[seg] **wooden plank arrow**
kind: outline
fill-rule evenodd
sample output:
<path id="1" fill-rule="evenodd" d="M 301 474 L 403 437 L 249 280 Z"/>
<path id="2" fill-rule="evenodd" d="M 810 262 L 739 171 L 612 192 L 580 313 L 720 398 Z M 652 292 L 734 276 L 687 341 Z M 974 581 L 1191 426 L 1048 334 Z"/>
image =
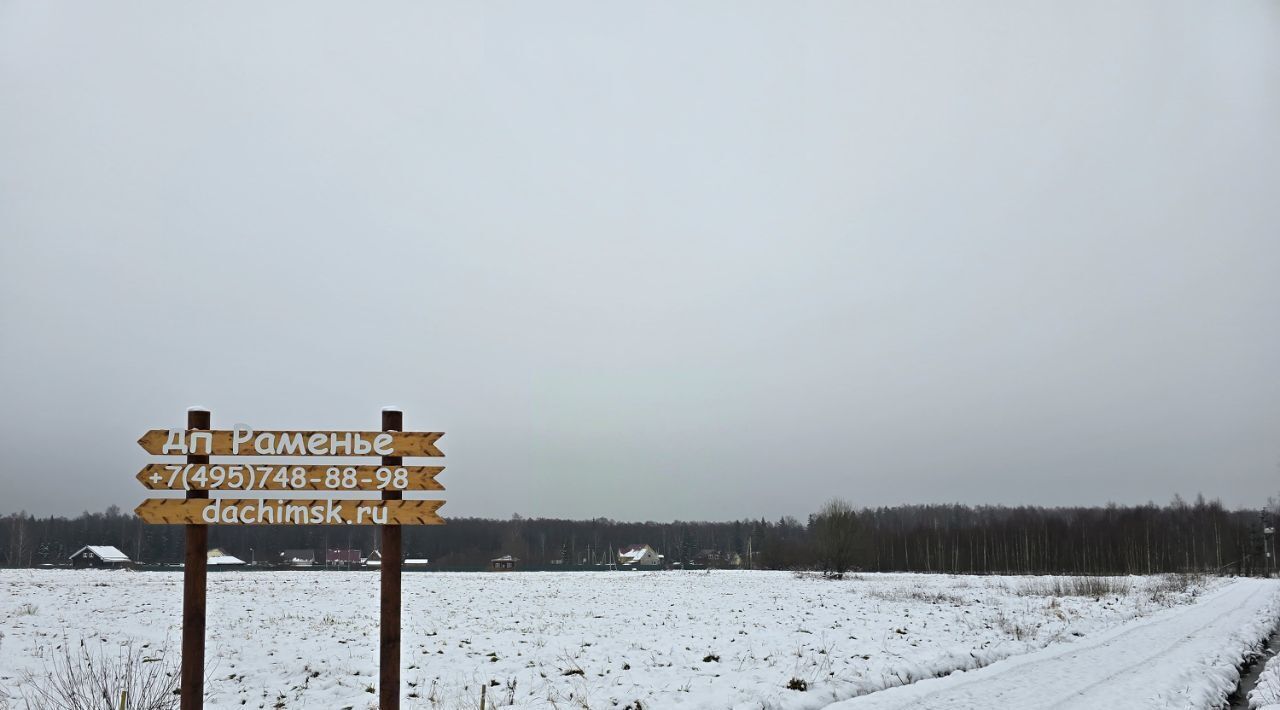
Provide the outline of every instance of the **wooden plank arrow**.
<path id="1" fill-rule="evenodd" d="M 168 464 L 152 463 L 142 468 L 135 478 L 146 488 L 152 490 L 225 490 L 248 491 L 268 490 L 291 491 L 305 490 L 328 491 L 409 491 L 444 490 L 444 486 L 435 479 L 445 469 L 441 466 L 308 465 L 231 463 L 227 464 Z"/>
<path id="2" fill-rule="evenodd" d="M 212 430 L 208 431 L 152 429 L 146 432 L 138 441 L 139 445 L 151 455 L 272 456 L 362 456 L 439 457 L 445 455 L 434 445 L 444 435 L 440 432 L 300 431 Z"/>
<path id="3" fill-rule="evenodd" d="M 225 524 L 240 525 L 263 524 L 290 525 L 442 525 L 446 522 L 435 513 L 446 501 L 438 500 L 351 500 L 327 499 L 311 500 L 293 499 L 146 499 L 134 511 L 147 524 Z"/>

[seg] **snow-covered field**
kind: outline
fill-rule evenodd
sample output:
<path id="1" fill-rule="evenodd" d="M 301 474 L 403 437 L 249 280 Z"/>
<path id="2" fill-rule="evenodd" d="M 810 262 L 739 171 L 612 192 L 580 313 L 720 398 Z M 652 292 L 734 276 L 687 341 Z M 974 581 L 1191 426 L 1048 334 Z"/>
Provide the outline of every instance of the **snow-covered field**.
<path id="1" fill-rule="evenodd" d="M 1119 579 L 1120 591 L 1099 597 L 1053 596 L 1051 578 L 867 575 L 836 582 L 785 572 L 520 573 L 514 574 L 410 573 L 404 577 L 403 656 L 406 708 L 478 708 L 481 684 L 486 686 L 489 705 L 529 708 L 820 708 L 840 700 L 1059 644 L 1098 638 L 1121 624 L 1219 596 L 1235 585 L 1218 579 L 1186 590 L 1153 577 Z M 378 576 L 363 572 L 236 572 L 209 575 L 206 706 L 265 708 L 374 708 L 377 671 Z M 162 648 L 175 657 L 180 635 L 181 574 L 122 571 L 0 570 L 0 690 L 17 699 L 66 642 L 110 650 L 128 641 L 152 655 Z M 1280 584 L 1266 590 L 1274 598 Z"/>
<path id="2" fill-rule="evenodd" d="M 1225 707 L 1240 678 L 1238 667 L 1274 629 L 1280 614 L 1280 585 L 1271 580 L 1246 579 L 1210 592 L 1194 605 L 1180 606 L 1077 642 L 1050 647 L 978 670 L 925 681 L 837 704 L 839 710 L 985 710 L 989 708 L 1054 708 L 1062 710 L 1091 710 L 1095 708 L 1205 709 Z"/>

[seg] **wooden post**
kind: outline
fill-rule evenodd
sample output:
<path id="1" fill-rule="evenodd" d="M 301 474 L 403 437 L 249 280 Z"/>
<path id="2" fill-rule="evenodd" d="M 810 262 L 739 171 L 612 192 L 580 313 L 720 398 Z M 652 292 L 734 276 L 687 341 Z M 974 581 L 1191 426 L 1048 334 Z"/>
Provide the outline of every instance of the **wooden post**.
<path id="1" fill-rule="evenodd" d="M 400 706 L 401 595 L 402 530 L 400 525 L 382 526 L 381 561 L 380 644 L 380 670 L 379 701 L 381 710 L 398 710 Z M 403 412 L 397 409 L 383 408 L 381 418 L 381 431 L 403 431 Z M 401 466 L 403 458 L 385 456 L 380 459 L 383 466 Z M 382 500 L 402 500 L 401 491 L 383 490 Z"/>
<path id="2" fill-rule="evenodd" d="M 208 526 L 203 524 L 186 524 L 185 529 L 185 551 L 181 669 L 180 676 L 180 710 L 200 710 L 203 706 L 203 678 L 205 647 L 207 552 L 208 548 Z M 187 414 L 187 430 L 210 430 L 211 412 L 198 408 L 189 408 Z M 208 464 L 208 455 L 187 455 L 187 462 L 191 464 Z M 188 490 L 185 497 L 208 499 L 208 491 Z"/>

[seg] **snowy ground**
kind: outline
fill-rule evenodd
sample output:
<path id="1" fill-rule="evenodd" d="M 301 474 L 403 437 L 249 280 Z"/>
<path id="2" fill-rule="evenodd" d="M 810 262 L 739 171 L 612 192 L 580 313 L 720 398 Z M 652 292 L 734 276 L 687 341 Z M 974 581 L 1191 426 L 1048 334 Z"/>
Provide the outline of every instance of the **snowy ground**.
<path id="1" fill-rule="evenodd" d="M 1049 596 L 1045 578 L 873 575 L 837 582 L 779 572 L 405 574 L 402 678 L 409 708 L 477 708 L 482 683 L 487 686 L 489 703 L 527 708 L 657 708 L 821 708 L 839 700 L 1059 644 L 1112 637 L 1118 625 L 1137 619 L 1182 619 L 1210 638 L 1229 637 L 1235 616 L 1217 625 L 1203 624 L 1200 616 L 1175 617 L 1227 597 L 1255 606 L 1280 591 L 1280 585 L 1211 581 L 1209 591 L 1172 589 L 1154 578 L 1121 580 L 1130 590 L 1101 598 Z M 377 575 L 360 572 L 237 572 L 210 574 L 206 706 L 263 708 L 374 707 L 377 666 Z M 172 573 L 0 570 L 0 690 L 19 698 L 32 673 L 40 674 L 64 640 L 110 649 L 129 640 L 174 654 L 180 634 L 181 574 Z"/>
<path id="2" fill-rule="evenodd" d="M 1269 648 L 1270 656 L 1264 659 L 1266 664 L 1255 687 L 1248 696 L 1250 707 L 1262 710 L 1280 710 L 1280 648 Z"/>
<path id="3" fill-rule="evenodd" d="M 1085 640 L 1051 647 L 973 671 L 925 681 L 834 705 L 839 710 L 864 710 L 1036 708 L 1213 708 L 1222 707 L 1239 680 L 1238 665 L 1273 629 L 1280 614 L 1280 585 L 1268 580 L 1242 580 L 1212 592 L 1197 604 L 1171 609 Z"/>

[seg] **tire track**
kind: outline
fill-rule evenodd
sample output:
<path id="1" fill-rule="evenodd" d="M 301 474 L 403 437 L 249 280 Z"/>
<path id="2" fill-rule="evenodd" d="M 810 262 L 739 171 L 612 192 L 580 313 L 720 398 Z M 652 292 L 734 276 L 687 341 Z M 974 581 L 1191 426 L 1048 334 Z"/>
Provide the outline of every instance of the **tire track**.
<path id="1" fill-rule="evenodd" d="M 1115 706 L 1117 697 L 1123 697 L 1127 707 L 1141 705 L 1157 693 L 1179 682 L 1186 668 L 1211 651 L 1196 647 L 1193 642 L 1221 638 L 1238 630 L 1238 625 L 1280 591 L 1276 585 L 1252 580 L 1238 580 L 1189 606 L 1172 609 L 1087 639 L 1012 657 L 960 675 L 923 680 L 830 705 L 828 710 L 921 710 L 925 708 L 1039 708 L 1056 710 Z"/>

